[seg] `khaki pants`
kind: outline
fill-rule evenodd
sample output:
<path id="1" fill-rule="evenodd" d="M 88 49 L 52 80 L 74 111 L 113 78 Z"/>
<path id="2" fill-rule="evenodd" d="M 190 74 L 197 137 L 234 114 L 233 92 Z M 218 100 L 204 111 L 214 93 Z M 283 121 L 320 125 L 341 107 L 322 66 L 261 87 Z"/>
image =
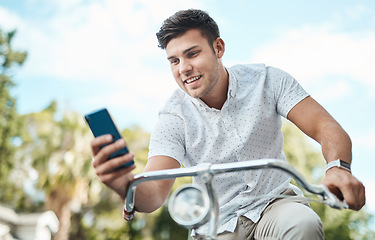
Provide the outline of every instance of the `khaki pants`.
<path id="1" fill-rule="evenodd" d="M 217 239 L 220 240 L 250 240 L 254 239 L 271 240 L 300 240 L 298 239 L 319 240 L 324 239 L 323 227 L 319 216 L 311 209 L 307 200 L 303 197 L 295 196 L 294 191 L 290 189 L 283 193 L 285 195 L 293 195 L 290 197 L 276 200 L 269 205 L 264 211 L 260 220 L 256 223 L 255 223 L 243 216 L 239 217 L 235 231 L 234 233 L 225 232 L 219 235 Z M 193 239 L 199 240 L 205 238 L 201 236 L 197 236 Z"/>

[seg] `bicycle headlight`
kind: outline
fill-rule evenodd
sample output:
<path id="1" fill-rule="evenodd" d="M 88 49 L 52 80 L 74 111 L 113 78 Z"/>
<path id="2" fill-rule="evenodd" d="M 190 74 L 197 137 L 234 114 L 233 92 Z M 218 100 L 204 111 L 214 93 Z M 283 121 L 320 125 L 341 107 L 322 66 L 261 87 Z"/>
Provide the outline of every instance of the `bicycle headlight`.
<path id="1" fill-rule="evenodd" d="M 189 184 L 181 187 L 174 191 L 169 200 L 168 206 L 169 212 L 173 220 L 179 224 L 187 228 L 196 228 L 202 225 L 208 221 L 209 216 L 210 204 L 209 197 L 206 191 L 202 188 L 198 186 Z"/>

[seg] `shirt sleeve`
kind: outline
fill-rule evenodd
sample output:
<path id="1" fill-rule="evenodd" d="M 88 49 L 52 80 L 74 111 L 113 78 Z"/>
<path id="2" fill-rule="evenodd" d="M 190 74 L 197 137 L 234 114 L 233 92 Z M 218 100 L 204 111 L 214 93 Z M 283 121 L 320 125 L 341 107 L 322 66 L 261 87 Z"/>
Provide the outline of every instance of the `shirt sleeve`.
<path id="1" fill-rule="evenodd" d="M 158 121 L 152 132 L 150 140 L 148 157 L 160 155 L 172 157 L 177 160 L 181 165 L 185 155 L 184 132 L 184 124 L 183 119 L 176 115 L 170 113 L 160 112 L 159 115 Z"/>
<path id="2" fill-rule="evenodd" d="M 282 116 L 286 118 L 290 110 L 302 100 L 309 96 L 309 95 L 297 81 L 292 76 L 285 72 L 279 69 L 271 67 L 267 67 L 267 77 L 271 85 L 272 90 L 276 104 L 276 109 L 278 113 Z"/>

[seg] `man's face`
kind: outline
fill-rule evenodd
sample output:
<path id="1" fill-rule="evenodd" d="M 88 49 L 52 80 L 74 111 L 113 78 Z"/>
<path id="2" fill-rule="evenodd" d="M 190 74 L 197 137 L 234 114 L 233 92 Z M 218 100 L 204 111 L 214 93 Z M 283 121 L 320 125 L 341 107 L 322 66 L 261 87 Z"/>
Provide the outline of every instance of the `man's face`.
<path id="1" fill-rule="evenodd" d="M 166 49 L 167 56 L 171 67 L 172 73 L 177 83 L 186 93 L 195 98 L 200 98 L 209 97 L 220 77 L 220 60 L 215 53 L 211 44 L 208 43 L 207 39 L 203 37 L 200 31 L 196 29 L 192 29 L 173 39 L 167 44 Z"/>

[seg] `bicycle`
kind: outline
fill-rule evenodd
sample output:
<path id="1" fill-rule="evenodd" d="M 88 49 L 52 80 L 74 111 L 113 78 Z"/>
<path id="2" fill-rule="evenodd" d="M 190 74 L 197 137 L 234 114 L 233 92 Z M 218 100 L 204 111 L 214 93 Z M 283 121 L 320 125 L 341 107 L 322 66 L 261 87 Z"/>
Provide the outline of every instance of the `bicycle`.
<path id="1" fill-rule="evenodd" d="M 147 172 L 136 175 L 132 181 L 128 184 L 127 193 L 125 200 L 123 216 L 125 220 L 129 221 L 133 219 L 135 215 L 134 205 L 136 186 L 145 181 L 168 179 L 191 176 L 200 177 L 204 181 L 206 189 L 193 184 L 185 185 L 173 192 L 169 200 L 168 209 L 172 219 L 181 225 L 189 229 L 196 229 L 208 222 L 209 229 L 207 239 L 216 239 L 219 219 L 218 201 L 212 182 L 214 175 L 227 172 L 270 168 L 279 169 L 287 173 L 303 188 L 307 191 L 318 196 L 321 202 L 333 208 L 340 209 L 347 209 L 348 205 L 344 201 L 340 201 L 335 195 L 330 192 L 326 186 L 322 185 L 314 185 L 307 182 L 303 176 L 292 166 L 284 161 L 276 159 L 261 159 L 257 160 L 250 160 L 232 163 L 212 164 L 205 164 L 187 168 L 171 169 Z M 191 206 L 185 211 L 181 211 L 181 204 Z M 264 196 L 258 196 L 259 199 Z"/>

